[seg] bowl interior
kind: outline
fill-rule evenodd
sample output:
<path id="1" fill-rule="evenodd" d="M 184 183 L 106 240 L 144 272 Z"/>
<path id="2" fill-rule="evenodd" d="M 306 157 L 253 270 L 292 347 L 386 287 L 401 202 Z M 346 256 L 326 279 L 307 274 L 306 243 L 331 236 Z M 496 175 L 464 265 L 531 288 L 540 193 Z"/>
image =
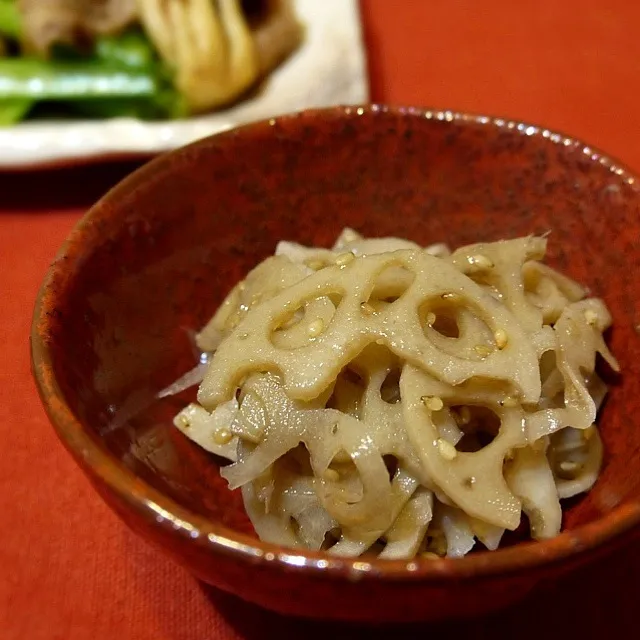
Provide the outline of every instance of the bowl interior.
<path id="1" fill-rule="evenodd" d="M 633 472 L 640 450 L 640 430 L 637 419 L 640 360 L 640 313 L 637 281 L 640 195 L 632 177 L 580 144 L 535 128 L 481 118 L 374 108 L 313 113 L 255 125 L 214 137 L 152 163 L 105 197 L 75 231 L 55 265 L 44 299 L 50 310 L 45 341 L 63 397 L 92 438 L 145 481 L 190 510 L 237 531 L 252 532 L 237 492 L 229 492 L 218 474 L 218 460 L 189 442 L 172 426 L 171 417 L 195 395 L 195 390 L 149 405 L 152 395 L 196 364 L 191 334 L 205 323 L 234 283 L 274 249 L 280 238 L 327 247 L 345 225 L 371 236 L 395 235 L 424 243 L 444 241 L 451 245 L 550 232 L 548 261 L 604 297 L 615 319 L 609 342 L 624 372 L 615 382 L 600 421 L 606 454 L 604 469 L 593 491 L 573 502 L 565 516 L 564 528 L 577 527 L 640 495 L 640 475 Z"/>

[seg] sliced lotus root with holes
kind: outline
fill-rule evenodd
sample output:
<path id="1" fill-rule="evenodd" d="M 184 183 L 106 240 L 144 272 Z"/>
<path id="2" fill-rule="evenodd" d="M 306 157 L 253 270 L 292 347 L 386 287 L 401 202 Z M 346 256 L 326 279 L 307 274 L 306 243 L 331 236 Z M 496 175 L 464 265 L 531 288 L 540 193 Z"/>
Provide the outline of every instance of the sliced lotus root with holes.
<path id="1" fill-rule="evenodd" d="M 337 420 L 333 413 L 328 410 L 305 407 L 300 403 L 292 400 L 286 396 L 277 377 L 271 374 L 254 374 L 244 383 L 239 413 L 243 416 L 242 437 L 256 442 L 256 446 L 236 463 L 221 470 L 221 475 L 227 479 L 231 488 L 236 488 L 260 475 L 278 459 L 307 439 L 325 437 Z M 333 457 L 342 444 L 337 438 L 327 437 L 326 442 L 329 457 Z"/>
<path id="2" fill-rule="evenodd" d="M 285 257 L 295 263 L 303 265 L 308 268 L 315 271 L 330 265 L 333 265 L 337 256 L 333 251 L 321 248 L 309 247 L 297 243 L 286 241 L 280 241 L 276 248 L 275 255 Z"/>
<path id="3" fill-rule="evenodd" d="M 340 540 L 328 550 L 331 555 L 349 557 L 360 555 L 372 546 L 393 524 L 399 516 L 418 487 L 418 481 L 405 471 L 400 468 L 396 473 L 391 483 L 391 496 L 388 510 L 383 516 L 378 518 L 378 527 L 371 527 L 368 522 L 363 526 L 343 529 Z"/>
<path id="4" fill-rule="evenodd" d="M 544 324 L 552 324 L 556 322 L 564 309 L 568 304 L 579 301 L 585 297 L 586 291 L 581 285 L 543 263 L 536 261 L 530 261 L 524 264 L 522 271 L 524 284 L 527 297 L 532 303 L 542 311 Z"/>
<path id="5" fill-rule="evenodd" d="M 210 410 L 233 395 L 242 378 L 253 371 L 274 371 L 282 374 L 284 387 L 292 399 L 309 400 L 319 395 L 351 360 L 372 342 L 383 342 L 397 355 L 450 384 L 458 384 L 474 376 L 506 380 L 513 384 L 524 402 L 536 402 L 540 394 L 540 381 L 536 353 L 514 316 L 488 293 L 448 262 L 418 251 L 399 251 L 394 253 L 355 258 L 345 265 L 325 268 L 250 310 L 216 352 L 198 395 L 199 402 Z M 494 333 L 498 348 L 482 360 L 472 361 L 451 349 L 446 354 L 430 339 L 421 326 L 419 310 L 426 301 L 449 295 L 455 295 L 460 304 L 472 310 Z M 272 333 L 284 322 L 311 300 L 327 296 L 338 304 L 330 324 L 314 331 L 305 346 L 287 350 L 273 345 Z M 376 276 L 392 265 L 402 267 L 416 274 L 413 282 L 398 299 L 377 313 L 366 313 L 363 309 L 376 285 Z"/>
<path id="6" fill-rule="evenodd" d="M 319 492 L 321 501 L 326 510 L 347 530 L 353 530 L 353 537 L 360 538 L 370 532 L 385 531 L 392 523 L 391 517 L 393 496 L 392 486 L 383 457 L 383 453 L 378 449 L 374 440 L 360 422 L 348 416 L 342 416 L 338 424 L 336 438 L 355 466 L 362 489 L 361 499 L 352 502 L 343 499 L 340 478 L 336 481 L 327 476 L 328 464 L 325 469 L 323 464 L 318 467 L 317 462 L 325 452 L 325 443 L 315 439 L 310 440 L 307 444 L 314 473 L 323 479 Z"/>
<path id="7" fill-rule="evenodd" d="M 335 410 L 309 408 L 288 398 L 276 377 L 272 375 L 255 375 L 247 384 L 251 394 L 259 399 L 263 408 L 260 412 L 264 424 L 261 429 L 263 440 L 236 463 L 221 470 L 221 475 L 226 478 L 231 488 L 238 488 L 262 474 L 281 457 L 302 443 L 307 447 L 315 477 L 322 479 L 318 492 L 322 503 L 330 515 L 347 527 L 385 530 L 392 522 L 388 522 L 392 492 L 387 470 L 382 456 L 390 452 L 379 449 L 378 440 L 389 441 L 388 437 L 380 438 L 356 419 Z M 363 491 L 360 498 L 349 503 L 340 496 L 345 484 L 332 480 L 326 471 L 338 454 L 344 451 L 355 465 Z"/>
<path id="8" fill-rule="evenodd" d="M 453 253 L 450 260 L 456 267 L 476 281 L 496 290 L 501 300 L 517 317 L 524 328 L 529 332 L 537 331 L 542 325 L 542 312 L 530 301 L 525 293 L 523 267 L 527 261 L 543 258 L 546 250 L 546 239 L 532 236 L 510 240 L 505 240 L 492 243 L 480 243 L 460 248 Z"/>
<path id="9" fill-rule="evenodd" d="M 386 545 L 379 557 L 386 559 L 400 559 L 414 557 L 422 541 L 433 516 L 433 506 L 434 500 L 433 493 L 423 487 L 418 487 L 395 520 L 393 525 L 385 534 Z"/>
<path id="10" fill-rule="evenodd" d="M 556 357 L 557 369 L 562 378 L 564 387 L 564 407 L 545 409 L 527 415 L 527 434 L 529 442 L 534 442 L 542 437 L 569 426 L 579 429 L 588 429 L 596 419 L 596 405 L 589 389 L 588 379 L 594 373 L 597 353 L 600 353 L 612 369 L 618 370 L 618 364 L 605 344 L 602 333 L 611 323 L 611 317 L 604 303 L 598 299 L 588 299 L 570 305 L 566 307 L 553 329 L 556 339 Z"/>
<path id="11" fill-rule="evenodd" d="M 288 350 L 300 348 L 308 344 L 310 336 L 316 331 L 321 332 L 325 326 L 329 325 L 335 313 L 336 309 L 330 298 L 324 296 L 307 301 L 303 308 L 299 313 L 299 317 L 294 316 L 272 334 L 272 341 L 275 347 Z"/>
<path id="12" fill-rule="evenodd" d="M 326 533 L 338 525 L 321 505 L 315 490 L 318 480 L 310 475 L 302 475 L 292 472 L 286 465 L 285 459 L 281 459 L 274 466 L 275 485 L 274 490 L 274 496 L 269 505 L 265 505 L 264 513 L 278 513 L 286 523 L 292 518 L 297 522 L 297 536 L 307 548 L 319 550 L 323 543 Z"/>
<path id="13" fill-rule="evenodd" d="M 240 321 L 252 307 L 284 290 L 293 284 L 305 278 L 308 274 L 308 269 L 301 264 L 297 264 L 282 256 L 271 256 L 262 262 L 247 274 L 246 278 L 232 289 L 214 315 L 196 337 L 196 342 L 199 348 L 204 351 L 214 351 L 225 336 L 237 326 Z"/>
<path id="14" fill-rule="evenodd" d="M 476 518 L 466 516 L 471 529 L 476 538 L 489 550 L 493 550 L 497 549 L 499 545 L 505 530 L 501 527 L 496 527 Z"/>
<path id="15" fill-rule="evenodd" d="M 514 459 L 505 467 L 505 478 L 510 488 L 522 501 L 522 507 L 529 519 L 533 539 L 547 539 L 555 536 L 560 532 L 562 516 L 562 511 L 552 472 L 547 457 L 544 446 L 523 447 L 515 452 Z"/>
<path id="16" fill-rule="evenodd" d="M 444 299 L 431 300 L 426 302 L 420 310 L 421 322 L 430 341 L 443 352 L 461 356 L 469 360 L 482 360 L 498 349 L 495 336 L 487 324 L 470 309 L 460 304 L 460 300 L 453 295 Z"/>
<path id="17" fill-rule="evenodd" d="M 259 500 L 253 482 L 248 482 L 243 485 L 241 490 L 243 499 L 244 507 L 260 539 L 264 541 L 292 548 L 302 546 L 300 541 L 293 530 L 291 519 L 283 519 L 279 514 L 266 511 L 264 503 Z"/>
<path id="18" fill-rule="evenodd" d="M 549 448 L 549 462 L 553 471 L 558 495 L 560 499 L 569 498 L 589 490 L 595 482 L 599 474 L 603 459 L 603 445 L 596 426 L 592 425 L 589 429 L 583 432 L 578 432 L 572 429 L 565 429 L 554 434 L 550 437 L 555 446 Z"/>
<path id="19" fill-rule="evenodd" d="M 506 457 L 514 448 L 523 446 L 526 442 L 523 412 L 521 408 L 496 405 L 490 407 L 500 420 L 500 429 L 492 442 L 477 452 L 457 452 L 454 447 L 444 445 L 434 422 L 432 412 L 444 410 L 447 402 L 463 403 L 470 399 L 464 397 L 459 388 L 449 387 L 435 380 L 414 366 L 406 365 L 403 370 L 400 383 L 405 424 L 410 439 L 417 450 L 423 465 L 435 484 L 458 506 L 470 515 L 500 527 L 515 529 L 520 521 L 521 503 L 509 489 L 503 476 L 503 464 Z M 424 400 L 438 397 L 439 402 L 431 403 Z"/>
<path id="20" fill-rule="evenodd" d="M 444 539 L 444 550 L 440 542 L 440 554 L 445 550 L 447 557 L 453 558 L 462 557 L 472 550 L 475 545 L 475 536 L 468 517 L 461 509 L 444 504 L 437 504 L 435 510 L 433 521 L 433 526 L 436 531 L 439 531 Z"/>
<path id="21" fill-rule="evenodd" d="M 364 379 L 364 386 L 359 402 L 359 417 L 375 438 L 379 449 L 396 457 L 399 463 L 424 483 L 428 482 L 413 448 L 408 439 L 404 428 L 399 386 L 400 364 L 398 359 L 388 348 L 381 345 L 371 344 L 350 364 Z"/>

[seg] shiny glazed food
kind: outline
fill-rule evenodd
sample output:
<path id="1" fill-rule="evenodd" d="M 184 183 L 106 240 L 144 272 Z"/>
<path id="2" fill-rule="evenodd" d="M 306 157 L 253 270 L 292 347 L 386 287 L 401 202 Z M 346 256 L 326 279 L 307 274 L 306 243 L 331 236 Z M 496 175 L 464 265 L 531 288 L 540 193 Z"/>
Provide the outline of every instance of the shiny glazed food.
<path id="1" fill-rule="evenodd" d="M 175 426 L 202 447 L 233 462 L 220 471 L 232 489 L 241 487 L 245 508 L 259 536 L 267 542 L 326 551 L 335 556 L 357 556 L 367 551 L 387 559 L 466 555 L 478 540 L 486 549 L 496 550 L 505 531 L 517 529 L 525 513 L 533 539 L 551 538 L 561 532 L 561 500 L 589 490 L 597 478 L 604 452 L 594 419 L 608 389 L 594 369 L 599 353 L 615 371 L 619 368 L 602 337 L 612 320 L 605 304 L 575 282 L 542 263 L 548 240 L 533 236 L 461 247 L 452 253 L 443 243 L 424 248 L 399 238 L 366 239 L 346 228 L 330 251 L 284 242 L 234 288 L 196 340 L 204 354 L 201 365 L 160 395 L 175 393 L 204 375 L 197 401 L 176 415 Z"/>

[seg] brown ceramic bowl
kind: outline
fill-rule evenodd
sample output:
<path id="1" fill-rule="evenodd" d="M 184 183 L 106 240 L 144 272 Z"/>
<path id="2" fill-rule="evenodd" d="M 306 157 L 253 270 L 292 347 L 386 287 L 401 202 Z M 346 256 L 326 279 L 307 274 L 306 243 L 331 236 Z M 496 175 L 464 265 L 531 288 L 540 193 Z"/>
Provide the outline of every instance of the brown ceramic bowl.
<path id="1" fill-rule="evenodd" d="M 37 301 L 32 333 L 33 367 L 42 400 L 60 438 L 104 499 L 132 529 L 180 562 L 202 580 L 278 612 L 328 618 L 370 620 L 411 620 L 470 614 L 502 606 L 520 597 L 542 580 L 583 563 L 629 538 L 640 523 L 640 429 L 636 419 L 640 404 L 640 288 L 639 283 L 640 183 L 631 173 L 580 142 L 539 128 L 497 119 L 446 112 L 370 107 L 315 111 L 254 124 L 207 139 L 152 161 L 106 195 L 78 224 L 49 271 Z M 219 476 L 217 461 L 184 438 L 171 424 L 172 415 L 191 397 L 189 393 L 158 403 L 110 431 L 114 409 L 134 406 L 144 394 L 163 388 L 195 363 L 188 331 L 202 326 L 234 283 L 284 239 L 328 246 L 345 224 L 370 235 L 397 235 L 425 243 L 444 240 L 453 245 L 551 231 L 549 261 L 588 285 L 608 303 L 616 323 L 609 339 L 624 372 L 614 386 L 600 423 L 607 453 L 604 469 L 594 489 L 566 511 L 563 534 L 545 543 L 524 542 L 495 552 L 477 552 L 463 559 L 396 561 L 334 559 L 322 554 L 281 548 L 257 540 L 246 518 L 237 492 L 229 492 Z"/>

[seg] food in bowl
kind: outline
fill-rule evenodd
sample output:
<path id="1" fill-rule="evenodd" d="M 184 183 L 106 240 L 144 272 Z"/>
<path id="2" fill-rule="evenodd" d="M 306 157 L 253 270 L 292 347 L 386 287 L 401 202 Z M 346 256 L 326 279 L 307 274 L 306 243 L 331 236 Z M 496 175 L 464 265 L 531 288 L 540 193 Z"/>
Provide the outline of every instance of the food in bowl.
<path id="1" fill-rule="evenodd" d="M 59 0 L 0 0 L 0 124 L 9 125 L 35 115 L 63 115 L 100 118 L 130 116 L 146 119 L 179 117 L 214 109 L 238 99 L 271 71 L 299 45 L 303 32 L 289 0 Z"/>
<path id="2" fill-rule="evenodd" d="M 232 489 L 241 488 L 246 511 L 262 540 L 290 547 L 302 547 L 350 557 L 372 552 L 384 559 L 466 555 L 479 540 L 489 551 L 497 548 L 505 531 L 517 529 L 525 513 L 533 539 L 551 538 L 561 532 L 561 500 L 589 490 L 598 476 L 604 450 L 594 421 L 608 389 L 595 370 L 598 353 L 616 371 L 619 366 L 602 338 L 612 319 L 603 300 L 588 297 L 587 289 L 543 263 L 548 239 L 534 236 L 464 246 L 452 252 L 443 243 L 424 248 L 400 238 L 365 238 L 346 228 L 331 250 L 285 242 L 236 285 L 195 340 L 205 355 L 202 364 L 162 394 L 172 393 L 201 379 L 197 402 L 187 406 L 175 417 L 175 425 L 201 447 L 232 462 L 220 471 Z"/>

